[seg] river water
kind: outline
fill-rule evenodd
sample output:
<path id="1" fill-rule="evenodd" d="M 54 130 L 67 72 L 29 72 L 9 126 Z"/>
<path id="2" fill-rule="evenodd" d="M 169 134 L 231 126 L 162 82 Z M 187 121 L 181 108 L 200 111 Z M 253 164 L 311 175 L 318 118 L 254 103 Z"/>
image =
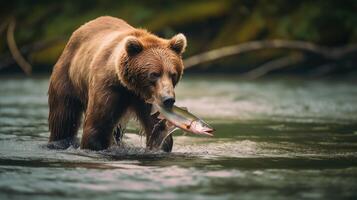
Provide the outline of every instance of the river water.
<path id="1" fill-rule="evenodd" d="M 154 152 L 145 152 L 144 145 L 145 139 L 136 134 L 125 134 L 125 146 L 121 148 L 115 146 L 105 151 L 95 152 L 71 148 L 66 150 L 50 150 L 44 147 L 49 135 L 47 121 L 48 110 L 46 93 L 48 85 L 48 77 L 4 77 L 0 78 L 0 199 L 175 199 L 350 199 L 357 199 L 357 83 L 349 81 L 334 81 L 320 80 L 310 81 L 295 79 L 274 79 L 255 81 L 242 81 L 233 76 L 185 76 L 177 89 L 177 105 L 188 107 L 190 111 L 205 119 L 217 129 L 213 138 L 192 136 L 178 131 L 174 133 L 174 147 L 172 153 Z M 131 133 L 138 132 L 134 122 L 128 127 Z"/>

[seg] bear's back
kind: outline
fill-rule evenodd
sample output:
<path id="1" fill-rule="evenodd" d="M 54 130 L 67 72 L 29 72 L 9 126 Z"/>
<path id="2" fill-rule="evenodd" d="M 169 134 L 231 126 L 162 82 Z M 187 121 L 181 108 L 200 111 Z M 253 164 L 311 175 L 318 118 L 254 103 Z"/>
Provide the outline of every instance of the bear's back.
<path id="1" fill-rule="evenodd" d="M 128 23 L 121 19 L 108 16 L 103 16 L 105 17 L 100 17 L 84 24 L 73 33 L 73 36 L 80 35 L 81 37 L 86 36 L 93 36 L 102 32 L 113 31 L 126 31 L 134 29 L 133 27 L 128 24 Z"/>
<path id="2" fill-rule="evenodd" d="M 121 19 L 116 18 L 107 16 L 103 16 L 105 17 L 100 17 L 91 21 L 88 22 L 80 27 L 73 33 L 69 42 L 70 43 L 74 43 L 73 46 L 77 46 L 76 43 L 80 43 L 82 44 L 86 42 L 94 39 L 98 39 L 102 36 L 107 34 L 111 32 L 123 32 L 127 31 L 134 30 L 134 28 L 128 24 L 128 23 Z"/>
<path id="3" fill-rule="evenodd" d="M 108 36 L 108 33 L 114 33 L 127 32 L 135 29 L 123 20 L 114 17 L 104 16 L 105 17 L 100 17 L 88 22 L 80 27 L 75 31 L 74 31 L 69 40 L 58 62 L 66 62 L 69 64 L 71 60 L 75 57 L 75 55 L 78 51 L 80 49 L 91 44 L 93 45 L 97 43 L 99 46 L 104 39 L 104 37 Z M 62 64 L 67 66 L 67 64 Z M 90 54 L 90 52 L 86 52 Z"/>
<path id="4" fill-rule="evenodd" d="M 88 22 L 77 29 L 70 38 L 62 54 L 56 64 L 52 73 L 53 79 L 63 79 L 63 75 L 67 75 L 74 87 L 79 91 L 84 88 L 86 88 L 88 84 L 91 65 L 95 60 L 97 58 L 106 59 L 101 54 L 107 55 L 115 46 L 114 45 L 118 43 L 118 41 L 114 42 L 118 35 L 126 34 L 126 32 L 130 32 L 136 29 L 123 20 L 114 17 L 104 16 Z M 108 44 L 113 44 L 111 49 L 108 48 Z M 105 66 L 99 66 L 103 68 Z"/>

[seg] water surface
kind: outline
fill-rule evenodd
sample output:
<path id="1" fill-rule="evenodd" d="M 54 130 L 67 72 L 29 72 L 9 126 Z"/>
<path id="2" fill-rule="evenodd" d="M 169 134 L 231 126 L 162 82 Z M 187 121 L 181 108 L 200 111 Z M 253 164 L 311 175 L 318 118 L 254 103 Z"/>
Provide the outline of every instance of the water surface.
<path id="1" fill-rule="evenodd" d="M 99 152 L 86 151 L 72 148 L 60 151 L 43 148 L 49 135 L 47 124 L 47 95 L 48 77 L 21 78 L 17 77 L 0 77 L 0 199 L 194 199 L 357 199 L 357 83 L 345 81 L 311 81 L 274 79 L 251 82 L 239 80 L 232 76 L 200 77 L 186 77 L 182 80 L 177 89 L 177 104 L 186 107 L 212 124 L 217 130 L 215 138 L 197 137 L 177 131 L 174 136 L 173 153 L 149 152 L 144 149 L 145 139 L 136 134 L 126 134 L 124 147 L 113 147 L 108 150 Z M 129 128 L 130 132 L 138 132 L 133 122 Z"/>

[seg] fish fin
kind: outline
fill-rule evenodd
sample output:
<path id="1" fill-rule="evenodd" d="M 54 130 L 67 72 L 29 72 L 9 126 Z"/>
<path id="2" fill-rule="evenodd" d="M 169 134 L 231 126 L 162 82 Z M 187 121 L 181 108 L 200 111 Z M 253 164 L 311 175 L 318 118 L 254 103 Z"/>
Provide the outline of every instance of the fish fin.
<path id="1" fill-rule="evenodd" d="M 186 111 L 188 111 L 188 108 L 186 107 L 179 107 L 182 109 Z"/>

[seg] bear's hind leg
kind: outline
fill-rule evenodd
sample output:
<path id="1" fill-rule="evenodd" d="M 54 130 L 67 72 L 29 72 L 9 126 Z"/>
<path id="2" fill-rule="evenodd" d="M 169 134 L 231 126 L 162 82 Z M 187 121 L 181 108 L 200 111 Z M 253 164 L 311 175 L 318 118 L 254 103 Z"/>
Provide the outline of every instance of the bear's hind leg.
<path id="1" fill-rule="evenodd" d="M 49 116 L 48 120 L 50 132 L 49 144 L 48 145 L 49 148 L 64 149 L 68 148 L 71 145 L 78 146 L 78 141 L 76 137 L 77 132 L 80 125 L 81 118 L 83 111 L 83 107 L 79 99 L 74 96 L 67 94 L 59 94 L 60 90 L 55 90 L 50 84 L 49 95 Z"/>

